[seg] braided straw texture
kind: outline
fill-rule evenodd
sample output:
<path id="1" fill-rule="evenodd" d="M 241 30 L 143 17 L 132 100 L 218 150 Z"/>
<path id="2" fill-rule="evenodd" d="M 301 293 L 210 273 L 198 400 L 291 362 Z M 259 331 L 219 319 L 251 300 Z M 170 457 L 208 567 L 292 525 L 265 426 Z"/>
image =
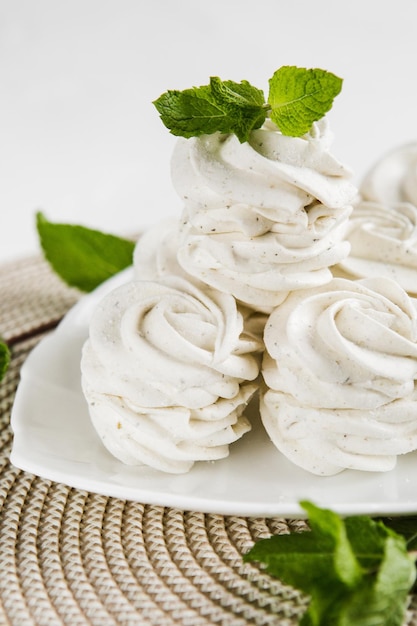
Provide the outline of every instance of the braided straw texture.
<path id="1" fill-rule="evenodd" d="M 175 626 L 243 626 L 248 624 L 268 626 L 297 624 L 306 606 L 306 597 L 267 575 L 254 565 L 242 563 L 242 556 L 256 540 L 276 534 L 305 530 L 305 521 L 227 516 L 190 512 L 121 500 L 74 489 L 18 470 L 9 463 L 12 438 L 9 422 L 11 408 L 21 366 L 30 351 L 43 336 L 54 327 L 79 296 L 78 292 L 63 285 L 42 259 L 35 257 L 0 267 L 0 336 L 11 346 L 12 363 L 0 389 L 0 624 L 16 626 L 95 626 Z M 417 602 L 412 596 L 406 624 L 417 625 Z"/>

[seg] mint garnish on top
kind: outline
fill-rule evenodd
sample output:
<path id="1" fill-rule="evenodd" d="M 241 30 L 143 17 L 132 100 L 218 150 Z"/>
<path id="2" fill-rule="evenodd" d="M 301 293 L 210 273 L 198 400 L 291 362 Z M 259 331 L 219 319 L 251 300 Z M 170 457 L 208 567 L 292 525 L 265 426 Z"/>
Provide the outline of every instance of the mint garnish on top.
<path id="1" fill-rule="evenodd" d="M 269 81 L 269 93 L 267 102 L 263 91 L 253 86 L 245 80 L 239 83 L 230 80 L 224 81 L 217 77 L 210 77 L 210 84 L 181 91 L 170 89 L 153 102 L 164 124 L 172 134 L 188 138 L 216 132 L 235 134 L 241 143 L 247 141 L 251 131 L 261 127 L 268 116 L 283 134 L 291 136 L 301 136 L 308 132 L 314 122 L 322 118 L 331 108 L 335 97 L 340 93 L 342 86 L 342 79 L 325 70 L 300 68 L 293 66 L 284 66 L 276 71 Z"/>

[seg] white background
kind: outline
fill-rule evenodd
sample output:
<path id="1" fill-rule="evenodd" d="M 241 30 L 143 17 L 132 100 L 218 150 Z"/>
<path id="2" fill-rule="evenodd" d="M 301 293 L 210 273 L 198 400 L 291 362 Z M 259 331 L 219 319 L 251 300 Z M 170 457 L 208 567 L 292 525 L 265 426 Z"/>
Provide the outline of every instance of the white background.
<path id="1" fill-rule="evenodd" d="M 268 79 L 278 67 L 286 64 L 327 69 L 344 78 L 342 94 L 336 99 L 329 117 L 335 137 L 333 152 L 353 168 L 357 182 L 377 158 L 397 145 L 417 140 L 417 0 L 232 0 L 0 0 L 0 261 L 9 260 L 39 251 L 33 216 L 40 208 L 50 220 L 78 223 L 121 234 L 137 230 L 165 216 L 179 213 L 181 208 L 170 183 L 169 162 L 174 140 L 162 124 L 151 102 L 167 89 L 180 89 L 207 83 L 210 74 L 238 81 L 246 79 L 267 92 Z"/>

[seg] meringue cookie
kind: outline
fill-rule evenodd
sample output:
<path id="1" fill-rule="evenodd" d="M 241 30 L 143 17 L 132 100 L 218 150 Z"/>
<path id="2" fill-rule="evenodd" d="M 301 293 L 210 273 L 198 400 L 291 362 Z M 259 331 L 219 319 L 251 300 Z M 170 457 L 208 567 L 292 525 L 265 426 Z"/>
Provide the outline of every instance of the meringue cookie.
<path id="1" fill-rule="evenodd" d="M 179 243 L 180 232 L 178 219 L 172 218 L 168 218 L 157 223 L 153 226 L 147 229 L 139 238 L 135 246 L 133 257 L 133 261 L 134 275 L 137 280 L 154 280 L 170 274 L 180 276 L 188 280 L 192 279 L 179 264 L 177 258 L 177 254 Z"/>
<path id="2" fill-rule="evenodd" d="M 89 338 L 84 346 L 81 363 L 83 391 L 88 402 L 93 423 L 104 443 L 113 454 L 126 463 L 145 463 L 165 471 L 179 472 L 188 471 L 194 461 L 220 458 L 227 455 L 229 445 L 251 427 L 242 412 L 258 387 L 253 381 L 258 377 L 260 355 L 263 345 L 255 332 L 244 330 L 244 315 L 238 310 L 234 297 L 205 288 L 205 292 L 179 276 L 166 276 L 157 281 L 133 281 L 114 290 L 101 301 L 90 322 Z"/>
<path id="3" fill-rule="evenodd" d="M 178 262 L 177 258 L 180 234 L 178 220 L 172 219 L 167 219 L 148 229 L 140 238 L 135 247 L 133 264 L 135 278 L 139 280 L 158 280 L 165 276 L 171 275 L 180 277 L 192 283 L 199 289 L 203 291 L 207 290 L 207 284 L 186 272 Z M 243 318 L 244 329 L 247 336 L 252 335 L 256 340 L 258 346 L 263 346 L 263 332 L 267 316 L 260 311 L 254 311 L 249 307 L 245 307 L 242 303 L 238 303 L 237 307 Z"/>
<path id="4" fill-rule="evenodd" d="M 352 173 L 328 152 L 333 138 L 325 118 L 313 125 L 311 132 L 303 137 L 290 137 L 282 135 L 270 120 L 261 129 L 252 131 L 248 142 L 240 143 L 236 136 L 217 133 L 196 138 L 178 140 L 173 154 L 171 168 L 173 186 L 183 201 L 187 220 L 198 232 L 208 234 L 212 233 L 241 232 L 250 237 L 261 235 L 276 228 L 281 233 L 281 223 L 286 225 L 294 221 L 302 227 L 306 224 L 305 209 L 320 203 L 331 210 L 331 216 L 338 211 L 344 213 L 356 197 L 357 191 L 351 182 Z"/>
<path id="5" fill-rule="evenodd" d="M 355 206 L 351 216 L 347 230 L 346 237 L 352 247 L 349 256 L 341 261 L 338 268 L 345 272 L 347 276 L 358 278 L 376 276 L 383 276 L 391 278 L 398 282 L 410 295 L 417 295 L 417 206 L 405 202 L 390 206 L 378 202 L 362 201 Z"/>
<path id="6" fill-rule="evenodd" d="M 298 465 L 314 473 L 328 475 L 350 468 L 379 471 L 393 468 L 396 456 L 417 448 L 416 392 L 417 364 L 417 301 L 409 297 L 403 289 L 393 281 L 383 278 L 354 281 L 336 278 L 329 284 L 316 289 L 294 292 L 271 314 L 265 329 L 265 353 L 262 371 L 267 388 L 261 400 L 261 418 L 273 442 L 280 451 Z"/>
<path id="7" fill-rule="evenodd" d="M 249 141 L 241 144 L 235 136 L 217 134 L 179 141 L 172 160 L 173 185 L 184 201 L 181 234 L 177 256 L 179 263 L 188 274 L 219 290 L 232 294 L 243 304 L 266 313 L 285 299 L 289 291 L 318 285 L 330 281 L 332 276 L 328 268 L 347 256 L 351 247 L 344 239 L 346 226 L 357 191 L 350 181 L 351 173 L 330 154 L 329 147 L 331 138 L 325 120 L 313 126 L 312 132 L 302 138 L 284 137 L 270 121 L 263 128 L 252 132 Z"/>
<path id="8" fill-rule="evenodd" d="M 90 415 L 93 425 L 106 448 L 119 460 L 128 465 L 146 465 L 163 472 L 179 474 L 188 472 L 196 461 L 214 461 L 227 457 L 229 453 L 229 446 L 251 430 L 251 424 L 243 413 L 257 389 L 257 385 L 253 383 L 243 383 L 234 399 L 219 399 L 214 404 L 198 409 L 189 409 L 177 406 L 167 407 L 144 407 L 131 404 L 124 398 L 102 393 L 98 393 L 85 382 L 84 391 L 89 404 Z"/>
<path id="9" fill-rule="evenodd" d="M 396 148 L 380 159 L 371 169 L 364 179 L 360 187 L 360 193 L 363 199 L 382 203 L 386 205 L 392 205 L 401 202 L 409 202 L 417 206 L 417 143 L 410 143 L 410 144 Z"/>
<path id="10" fill-rule="evenodd" d="M 269 313 L 274 307 L 283 302 L 291 290 L 302 289 L 323 284 L 330 281 L 332 277 L 329 267 L 336 264 L 350 253 L 350 244 L 343 240 L 346 227 L 345 217 L 321 220 L 321 205 L 309 210 L 307 218 L 309 223 L 301 234 L 298 229 L 284 234 L 269 232 L 259 237 L 247 237 L 240 232 L 206 235 L 197 233 L 190 224 L 184 224 L 182 231 L 183 238 L 178 251 L 178 261 L 187 273 L 199 280 L 223 292 L 230 293 L 242 303 L 258 311 Z"/>
<path id="11" fill-rule="evenodd" d="M 416 390 L 407 398 L 395 400 L 374 410 L 336 409 L 317 408 L 301 405 L 293 398 L 287 394 L 270 390 L 261 396 L 260 409 L 264 426 L 277 449 L 296 465 L 314 474 L 324 476 L 334 475 L 346 469 L 377 472 L 384 472 L 394 469 L 398 455 L 407 453 L 417 448 L 417 426 L 415 404 L 417 400 Z"/>

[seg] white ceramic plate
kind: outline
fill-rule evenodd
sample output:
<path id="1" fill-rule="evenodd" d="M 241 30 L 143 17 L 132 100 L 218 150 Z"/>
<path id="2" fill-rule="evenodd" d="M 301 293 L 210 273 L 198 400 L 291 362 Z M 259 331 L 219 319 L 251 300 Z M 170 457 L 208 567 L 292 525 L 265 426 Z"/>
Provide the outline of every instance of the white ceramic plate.
<path id="1" fill-rule="evenodd" d="M 40 476 L 78 488 L 110 496 L 139 501 L 144 503 L 226 515 L 302 517 L 303 512 L 298 503 L 304 498 L 330 508 L 342 514 L 396 515 L 417 513 L 417 452 L 399 458 L 396 469 L 387 473 L 371 473 L 347 471 L 332 477 L 317 477 L 297 468 L 278 453 L 265 434 L 255 410 L 253 415 L 254 429 L 231 447 L 229 457 L 221 461 L 198 463 L 186 475 L 170 475 L 149 468 L 127 466 L 114 459 L 102 445 L 90 422 L 87 406 L 81 391 L 79 366 L 81 347 L 87 336 L 90 315 L 99 299 L 112 288 L 130 278 L 130 269 L 115 277 L 81 300 L 67 315 L 57 329 L 34 349 L 24 364 L 12 414 L 14 440 L 11 461 L 17 467 Z"/>

